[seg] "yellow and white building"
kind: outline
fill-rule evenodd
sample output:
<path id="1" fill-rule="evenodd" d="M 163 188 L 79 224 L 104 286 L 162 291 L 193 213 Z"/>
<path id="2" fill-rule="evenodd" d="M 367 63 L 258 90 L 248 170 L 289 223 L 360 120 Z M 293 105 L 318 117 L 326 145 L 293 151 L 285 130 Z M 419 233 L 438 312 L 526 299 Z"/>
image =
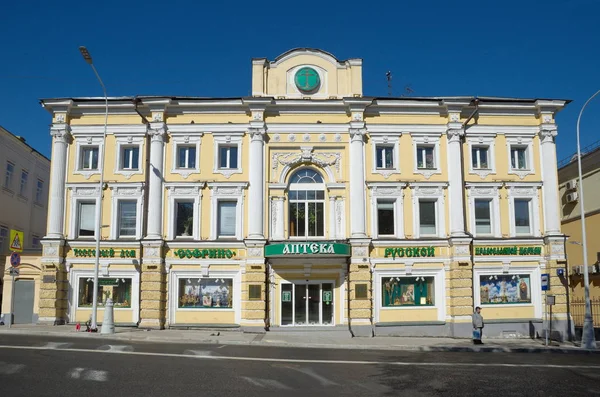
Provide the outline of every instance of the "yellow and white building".
<path id="1" fill-rule="evenodd" d="M 95 206 L 103 205 L 100 271 L 101 298 L 111 296 L 116 303 L 116 322 L 144 327 L 229 327 L 283 329 L 313 326 L 348 329 L 358 335 L 429 335 L 470 336 L 473 307 L 482 305 L 487 335 L 519 336 L 543 330 L 544 306 L 540 274 L 551 274 L 551 291 L 556 297 L 554 324 L 564 328 L 566 317 L 565 291 L 557 274 L 564 258 L 564 243 L 560 228 L 555 142 L 555 114 L 567 104 L 565 100 L 455 97 L 399 98 L 363 96 L 361 59 L 340 60 L 322 50 L 302 48 L 289 51 L 272 60 L 252 59 L 252 96 L 239 98 L 164 97 L 125 97 L 108 99 L 108 137 L 103 141 L 104 98 L 63 98 L 42 100 L 42 106 L 51 113 L 53 143 L 51 193 L 48 233 L 44 241 L 43 272 L 51 282 L 41 284 L 40 321 L 55 323 L 86 321 L 90 315 L 94 261 Z M 104 169 L 105 185 L 99 186 L 100 170 Z"/>

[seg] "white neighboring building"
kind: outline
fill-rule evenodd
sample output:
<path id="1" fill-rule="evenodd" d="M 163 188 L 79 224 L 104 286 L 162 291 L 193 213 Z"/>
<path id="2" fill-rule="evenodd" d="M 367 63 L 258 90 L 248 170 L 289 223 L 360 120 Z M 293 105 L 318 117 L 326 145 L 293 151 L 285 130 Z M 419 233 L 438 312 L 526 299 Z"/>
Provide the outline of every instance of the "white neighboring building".
<path id="1" fill-rule="evenodd" d="M 41 251 L 40 239 L 45 235 L 47 219 L 48 193 L 50 166 L 50 160 L 28 144 L 24 138 L 17 136 L 0 126 L 0 168 L 2 172 L 0 180 L 0 275 L 4 275 L 6 259 L 6 255 L 10 253 L 9 246 L 10 229 L 15 229 L 24 232 L 24 250 L 28 252 Z M 2 300 L 3 280 L 0 276 L 0 303 Z"/>

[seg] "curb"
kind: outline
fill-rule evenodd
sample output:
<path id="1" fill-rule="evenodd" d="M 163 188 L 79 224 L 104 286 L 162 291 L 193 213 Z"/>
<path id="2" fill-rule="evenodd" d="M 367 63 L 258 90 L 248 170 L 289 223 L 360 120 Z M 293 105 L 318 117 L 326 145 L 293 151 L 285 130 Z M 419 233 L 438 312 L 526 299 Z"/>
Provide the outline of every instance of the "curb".
<path id="1" fill-rule="evenodd" d="M 573 347 L 513 347 L 491 346 L 462 346 L 440 345 L 436 346 L 410 345 L 375 345 L 367 344 L 361 345 L 341 344 L 293 343 L 263 340 L 257 341 L 253 338 L 249 340 L 222 340 L 218 338 L 196 339 L 181 338 L 174 340 L 166 340 L 162 337 L 155 337 L 151 335 L 138 337 L 133 334 L 106 334 L 82 332 L 62 334 L 48 331 L 14 330 L 1 330 L 0 335 L 9 335 L 50 336 L 60 338 L 90 338 L 101 340 L 140 342 L 156 342 L 174 344 L 187 344 L 226 345 L 274 347 L 297 348 L 333 349 L 348 350 L 374 350 L 424 352 L 492 353 L 505 353 L 564 354 L 591 355 L 600 354 L 600 350 L 592 350 Z"/>

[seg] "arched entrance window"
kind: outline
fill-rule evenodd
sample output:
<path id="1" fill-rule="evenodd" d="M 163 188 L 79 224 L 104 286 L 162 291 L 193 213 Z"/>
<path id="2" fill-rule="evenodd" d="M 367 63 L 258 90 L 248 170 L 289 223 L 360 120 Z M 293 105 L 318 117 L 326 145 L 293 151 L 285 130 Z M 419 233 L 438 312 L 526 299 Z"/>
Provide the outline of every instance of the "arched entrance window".
<path id="1" fill-rule="evenodd" d="M 289 207 L 289 221 L 288 228 L 290 237 L 324 237 L 324 192 L 325 186 L 322 176 L 317 172 L 308 168 L 304 168 L 295 172 L 290 178 L 288 197 Z"/>

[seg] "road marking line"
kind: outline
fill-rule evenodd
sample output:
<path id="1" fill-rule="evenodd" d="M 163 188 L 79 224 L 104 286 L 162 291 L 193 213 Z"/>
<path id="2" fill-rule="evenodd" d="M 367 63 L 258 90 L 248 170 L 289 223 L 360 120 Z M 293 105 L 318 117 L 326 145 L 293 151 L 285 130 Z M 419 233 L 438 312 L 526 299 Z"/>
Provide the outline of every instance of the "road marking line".
<path id="1" fill-rule="evenodd" d="M 50 349 L 67 348 L 73 345 L 73 343 L 55 342 L 47 342 L 45 346 L 42 346 Z"/>
<path id="2" fill-rule="evenodd" d="M 105 371 L 89 369 L 78 367 L 68 372 L 67 376 L 73 379 L 80 379 L 89 381 L 93 381 L 104 382 L 108 380 L 108 373 Z"/>
<path id="3" fill-rule="evenodd" d="M 524 368 L 544 368 L 563 369 L 567 368 L 576 369 L 596 369 L 600 370 L 600 365 L 574 365 L 552 364 L 517 364 L 489 363 L 433 362 L 429 363 L 417 362 L 398 362 L 376 361 L 332 360 L 287 359 L 267 358 L 240 357 L 234 356 L 202 356 L 182 354 L 123 351 L 102 350 L 90 349 L 65 348 L 49 349 L 44 347 L 26 346 L 0 345 L 0 349 L 25 350 L 49 350 L 69 352 L 113 354 L 118 354 L 161 357 L 178 357 L 200 359 L 242 361 L 275 362 L 317 364 L 336 364 L 359 365 L 382 365 L 405 366 L 442 367 L 501 367 Z"/>
<path id="4" fill-rule="evenodd" d="M 186 355 L 192 355 L 205 357 L 208 356 L 212 356 L 213 353 L 210 351 L 191 350 L 185 350 L 183 354 Z"/>
<path id="5" fill-rule="evenodd" d="M 104 345 L 99 347 L 96 349 L 102 351 L 125 352 L 132 352 L 134 348 L 130 345 Z"/>
<path id="6" fill-rule="evenodd" d="M 291 388 L 284 384 L 276 380 L 268 379 L 254 378 L 241 376 L 241 378 L 256 386 L 266 388 L 268 387 L 273 388 L 288 390 L 292 390 Z"/>
<path id="7" fill-rule="evenodd" d="M 25 368 L 25 364 L 14 364 L 3 362 L 0 361 L 0 375 L 10 375 L 15 374 L 21 371 L 21 370 Z"/>
<path id="8" fill-rule="evenodd" d="M 326 387 L 329 386 L 337 386 L 338 384 L 316 373 L 310 368 L 305 368 L 291 367 L 290 365 L 289 369 L 300 372 L 313 378 L 317 380 L 321 385 Z"/>

